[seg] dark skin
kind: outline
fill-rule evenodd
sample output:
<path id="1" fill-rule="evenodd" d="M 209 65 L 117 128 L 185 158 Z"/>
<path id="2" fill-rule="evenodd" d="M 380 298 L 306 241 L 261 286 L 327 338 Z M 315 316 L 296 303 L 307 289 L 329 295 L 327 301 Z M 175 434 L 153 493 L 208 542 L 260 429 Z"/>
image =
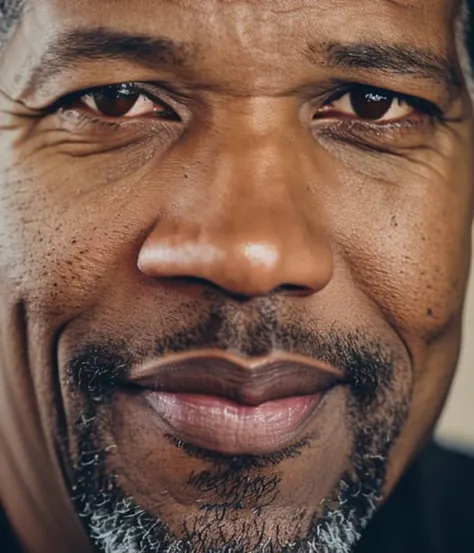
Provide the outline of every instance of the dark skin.
<path id="1" fill-rule="evenodd" d="M 394 382 L 385 409 L 379 406 L 374 417 L 390 420 L 389 406 L 409 397 L 409 411 L 398 436 L 392 439 L 383 491 L 386 498 L 415 454 L 429 437 L 445 400 L 457 361 L 462 308 L 469 263 L 472 214 L 472 122 L 470 101 L 455 42 L 456 3 L 446 0 L 387 1 L 299 0 L 245 2 L 34 0 L 2 55 L 0 108 L 1 117 L 0 276 L 8 306 L 24 304 L 28 320 L 27 341 L 42 426 L 50 444 L 57 439 L 58 404 L 63 406 L 65 426 L 61 462 L 71 475 L 81 453 L 73 428 L 88 401 L 69 391 L 67 369 L 71 357 L 96 339 L 118 341 L 149 360 L 155 339 L 196 326 L 217 304 L 226 322 L 251 341 L 253 325 L 260 324 L 269 308 L 282 329 L 297 323 L 302 330 L 322 336 L 361 334 L 372 344 L 381 344 L 393 359 Z M 199 500 L 218 502 L 219 497 L 189 484 L 189 475 L 210 468 L 209 459 L 190 456 L 156 429 L 148 414 L 126 395 L 117 394 L 101 411 L 112 422 L 100 430 L 100 445 L 117 448 L 106 460 L 107 472 L 117 474 L 122 490 L 182 538 L 184 521 L 199 513 Z M 297 528 L 284 523 L 296 508 L 313 513 L 351 466 L 354 439 L 344 419 L 347 391 L 336 389 L 324 411 L 293 440 L 318 436 L 296 456 L 258 474 L 278 477 L 279 491 L 265 511 L 264 537 L 272 539 L 277 525 L 284 543 L 306 534 L 309 514 Z M 251 497 L 239 515 L 228 522 L 222 540 L 243 529 L 258 502 Z M 230 338 L 223 347 L 246 356 Z M 105 86 L 126 83 L 121 95 Z M 55 387 L 51 367 L 57 367 L 59 386 Z M 122 48 L 103 48 L 120 39 Z M 286 349 L 285 338 L 275 348 Z"/>

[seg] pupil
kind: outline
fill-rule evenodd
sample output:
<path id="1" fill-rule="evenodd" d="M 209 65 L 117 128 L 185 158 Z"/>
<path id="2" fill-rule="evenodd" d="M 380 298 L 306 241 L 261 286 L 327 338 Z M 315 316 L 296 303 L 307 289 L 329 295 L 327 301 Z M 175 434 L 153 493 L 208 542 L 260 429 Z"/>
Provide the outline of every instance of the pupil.
<path id="1" fill-rule="evenodd" d="M 110 86 L 98 92 L 94 93 L 94 99 L 98 108 L 101 112 L 104 115 L 112 117 L 123 117 L 133 108 L 140 96 L 140 93 L 134 90 L 127 85 L 122 85 L 120 86 Z"/>
<path id="2" fill-rule="evenodd" d="M 363 89 L 361 90 L 356 90 L 351 92 L 351 101 L 352 107 L 355 112 L 360 118 L 370 120 L 376 120 L 382 118 L 390 108 L 393 102 L 393 97 L 386 94 L 382 94 L 375 91 L 368 91 Z"/>

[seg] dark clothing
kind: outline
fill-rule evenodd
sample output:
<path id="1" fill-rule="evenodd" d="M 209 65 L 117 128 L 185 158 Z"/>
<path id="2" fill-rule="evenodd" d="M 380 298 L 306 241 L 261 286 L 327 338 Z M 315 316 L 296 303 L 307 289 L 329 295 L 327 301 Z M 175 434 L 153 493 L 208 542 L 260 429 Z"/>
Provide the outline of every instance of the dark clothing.
<path id="1" fill-rule="evenodd" d="M 355 553 L 474 553 L 474 458 L 443 449 L 431 443 L 418 457 L 383 507 L 370 524 L 357 548 Z M 10 531 L 6 520 L 0 510 L 0 551 L 7 553 L 19 553 L 18 546 Z"/>
<path id="2" fill-rule="evenodd" d="M 355 553 L 474 553 L 474 458 L 448 451 L 432 444 L 422 452 L 402 479 L 385 505 L 374 518 L 363 537 Z"/>

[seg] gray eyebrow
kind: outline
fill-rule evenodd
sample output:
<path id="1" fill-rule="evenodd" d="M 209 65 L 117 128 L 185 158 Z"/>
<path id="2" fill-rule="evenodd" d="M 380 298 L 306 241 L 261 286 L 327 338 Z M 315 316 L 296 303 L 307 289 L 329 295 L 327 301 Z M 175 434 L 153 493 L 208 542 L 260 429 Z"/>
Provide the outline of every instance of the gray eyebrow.
<path id="1" fill-rule="evenodd" d="M 166 37 L 156 37 L 145 35 L 134 35 L 101 27 L 90 29 L 77 29 L 59 35 L 48 47 L 37 66 L 32 71 L 28 87 L 35 87 L 40 86 L 64 68 L 85 61 L 108 59 L 119 59 L 128 61 L 135 64 L 156 67 L 160 65 L 171 66 L 184 66 L 196 59 L 197 45 L 185 43 L 177 43 Z"/>
<path id="2" fill-rule="evenodd" d="M 449 88 L 462 86 L 462 81 L 459 74 L 458 66 L 454 60 L 432 51 L 420 49 L 414 46 L 364 43 L 349 43 L 345 44 L 337 43 L 314 43 L 308 45 L 306 57 L 315 64 L 323 63 L 330 67 L 353 70 L 361 70 L 379 72 L 391 75 L 409 76 L 430 81 L 444 85 Z"/>

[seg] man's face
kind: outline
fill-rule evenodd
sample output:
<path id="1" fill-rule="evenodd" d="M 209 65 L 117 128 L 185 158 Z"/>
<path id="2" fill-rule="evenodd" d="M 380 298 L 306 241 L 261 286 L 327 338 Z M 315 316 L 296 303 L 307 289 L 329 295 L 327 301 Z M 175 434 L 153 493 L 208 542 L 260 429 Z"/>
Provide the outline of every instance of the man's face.
<path id="1" fill-rule="evenodd" d="M 192 551 L 304 551 L 347 552 L 432 429 L 446 395 L 458 353 L 460 320 L 470 249 L 472 146 L 470 108 L 456 49 L 456 5 L 448 0 L 363 0 L 157 1 L 36 0 L 30 2 L 1 62 L 1 112 L 0 275 L 7 323 L 17 324 L 15 305 L 23 306 L 23 335 L 43 429 L 58 455 L 75 508 L 96 544 L 113 552 Z"/>

